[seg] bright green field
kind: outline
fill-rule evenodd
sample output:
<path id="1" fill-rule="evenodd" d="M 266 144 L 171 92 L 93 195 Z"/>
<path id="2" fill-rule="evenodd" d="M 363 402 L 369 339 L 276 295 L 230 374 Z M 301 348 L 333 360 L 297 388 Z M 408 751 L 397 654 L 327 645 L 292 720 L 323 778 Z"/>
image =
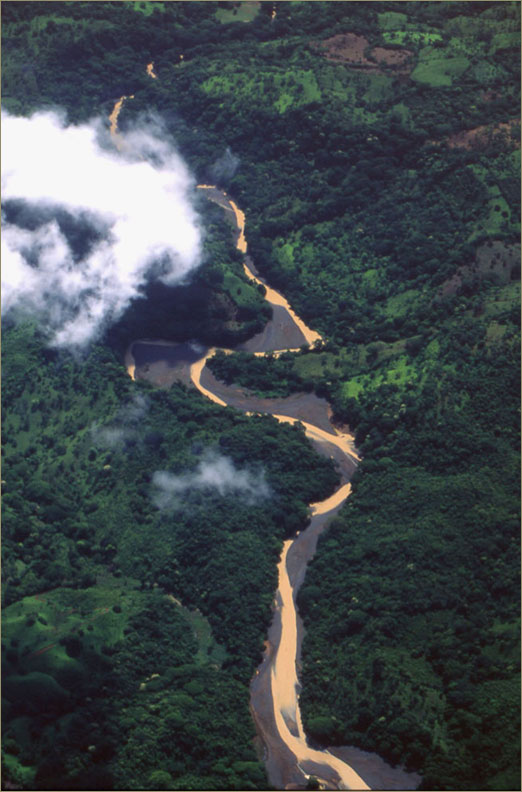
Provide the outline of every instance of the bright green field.
<path id="1" fill-rule="evenodd" d="M 409 30 L 397 30 L 393 31 L 383 31 L 383 40 L 388 44 L 394 44 L 407 46 L 410 42 L 415 44 L 419 43 L 427 45 L 437 41 L 442 41 L 442 37 L 439 33 L 433 32 Z"/>
<path id="2" fill-rule="evenodd" d="M 238 8 L 229 9 L 219 8 L 216 11 L 216 17 L 221 23 L 240 22 L 251 22 L 259 12 L 260 8 L 260 2 L 250 2 L 246 1 L 240 3 Z"/>
<path id="3" fill-rule="evenodd" d="M 59 680 L 71 673 L 81 673 L 83 666 L 66 653 L 59 640 L 83 631 L 85 648 L 98 654 L 104 646 L 112 646 L 123 638 L 123 632 L 140 598 L 136 591 L 120 581 L 114 579 L 107 584 L 82 590 L 59 588 L 39 596 L 26 597 L 5 609 L 3 619 L 3 636 L 7 645 L 16 645 L 22 658 L 23 668 L 25 672 L 45 672 Z"/>
<path id="4" fill-rule="evenodd" d="M 466 71 L 470 64 L 470 60 L 464 56 L 456 57 L 446 57 L 439 51 L 428 46 L 419 53 L 419 63 L 412 73 L 411 78 L 415 81 L 431 85 L 433 87 L 438 87 L 451 86 L 454 79 L 458 77 Z"/>
<path id="5" fill-rule="evenodd" d="M 417 289 L 410 289 L 396 295 L 389 297 L 384 306 L 384 311 L 387 316 L 392 317 L 397 317 L 406 315 L 410 311 L 415 310 L 418 304 L 420 293 Z"/>
<path id="6" fill-rule="evenodd" d="M 137 1 L 133 3 L 134 10 L 140 12 L 146 16 L 150 16 L 155 10 L 159 10 L 162 14 L 164 11 L 164 4 L 161 2 L 156 2 L 155 0 L 152 2 L 141 2 Z"/>
<path id="7" fill-rule="evenodd" d="M 356 376 L 344 383 L 343 388 L 343 395 L 347 398 L 357 398 L 360 392 L 364 390 L 373 390 L 384 384 L 393 384 L 400 386 L 406 383 L 417 379 L 416 367 L 409 364 L 406 356 L 401 356 L 391 361 L 390 367 L 386 369 L 381 368 L 376 372 L 368 374 Z"/>
<path id="8" fill-rule="evenodd" d="M 256 308 L 258 305 L 259 295 L 255 288 L 242 280 L 230 271 L 226 271 L 224 275 L 223 288 L 230 296 L 239 307 L 249 307 Z"/>
<path id="9" fill-rule="evenodd" d="M 265 103 L 270 100 L 281 115 L 290 107 L 304 105 L 321 99 L 321 93 L 314 73 L 310 70 L 295 70 L 267 72 L 245 73 L 238 64 L 229 63 L 228 67 L 204 81 L 200 87 L 207 95 L 230 100 L 240 103 L 259 101 Z"/>

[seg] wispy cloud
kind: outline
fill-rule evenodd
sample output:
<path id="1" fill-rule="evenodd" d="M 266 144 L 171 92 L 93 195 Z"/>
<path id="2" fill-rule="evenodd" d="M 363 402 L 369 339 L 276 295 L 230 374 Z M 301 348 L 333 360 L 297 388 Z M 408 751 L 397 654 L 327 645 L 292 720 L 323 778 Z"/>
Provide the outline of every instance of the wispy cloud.
<path id="1" fill-rule="evenodd" d="M 150 406 L 150 400 L 144 395 L 137 393 L 134 396 L 132 401 L 122 406 L 112 421 L 101 427 L 98 423 L 91 426 L 91 434 L 93 442 L 100 447 L 113 449 L 121 446 L 127 441 L 137 438 L 139 434 L 140 425 L 146 416 Z"/>
<path id="2" fill-rule="evenodd" d="M 82 346 L 94 339 L 108 323 L 117 319 L 150 279 L 159 279 L 170 286 L 184 279 L 201 261 L 201 229 L 189 195 L 195 183 L 159 124 L 149 121 L 125 135 L 125 154 L 116 153 L 100 120 L 79 126 L 68 125 L 64 116 L 52 112 L 38 113 L 27 119 L 2 112 L 2 197 L 3 201 L 2 266 L 2 307 L 4 312 L 37 316 L 54 346 Z"/>
<path id="3" fill-rule="evenodd" d="M 240 163 L 240 158 L 233 154 L 231 148 L 227 147 L 223 155 L 216 160 L 210 168 L 210 178 L 213 182 L 217 182 L 222 186 L 226 186 L 236 173 Z"/>
<path id="4" fill-rule="evenodd" d="M 270 495 L 270 488 L 266 480 L 264 471 L 236 467 L 230 458 L 208 450 L 194 471 L 179 475 L 175 475 L 165 471 L 156 471 L 153 476 L 153 499 L 156 506 L 161 509 L 167 509 L 177 506 L 179 496 L 193 490 L 206 490 L 217 493 L 222 496 L 231 495 L 240 497 L 250 504 L 254 503 Z"/>

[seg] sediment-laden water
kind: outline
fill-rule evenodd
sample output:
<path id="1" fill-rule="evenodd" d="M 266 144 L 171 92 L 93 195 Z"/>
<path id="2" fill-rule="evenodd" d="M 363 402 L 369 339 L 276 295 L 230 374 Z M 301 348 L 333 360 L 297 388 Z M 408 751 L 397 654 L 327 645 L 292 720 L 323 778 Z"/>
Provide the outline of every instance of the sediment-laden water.
<path id="1" fill-rule="evenodd" d="M 174 379 L 189 381 L 205 396 L 221 406 L 232 406 L 248 413 L 268 413 L 281 422 L 301 423 L 318 452 L 335 459 L 340 471 L 340 484 L 335 493 L 325 501 L 310 504 L 311 518 L 309 526 L 294 537 L 285 541 L 278 568 L 279 580 L 274 602 L 274 618 L 268 634 L 263 661 L 251 683 L 251 709 L 270 782 L 279 789 L 304 787 L 309 776 L 318 778 L 322 787 L 332 789 L 414 789 L 420 780 L 418 776 L 393 769 L 378 756 L 352 748 L 313 749 L 308 744 L 300 715 L 298 667 L 303 630 L 295 602 L 298 589 L 304 578 L 307 565 L 315 551 L 318 538 L 350 494 L 350 479 L 359 458 L 351 435 L 337 430 L 330 422 L 330 409 L 326 402 L 312 394 L 299 394 L 283 399 L 261 399 L 242 389 L 218 382 L 205 365 L 216 349 L 199 350 L 193 345 L 147 339 L 134 341 L 126 352 L 125 364 L 131 378 L 148 378 L 160 385 L 171 384 Z M 304 344 L 310 346 L 322 340 L 317 332 L 309 328 L 293 310 L 284 296 L 269 287 L 256 272 L 253 262 L 246 254 L 245 214 L 226 193 L 211 185 L 198 186 L 235 219 L 237 248 L 245 254 L 244 269 L 248 278 L 265 287 L 267 300 L 275 312 L 270 328 L 241 346 L 257 355 L 297 350 Z M 118 144 L 117 118 L 126 97 L 121 97 L 110 116 L 112 134 Z M 347 751 L 351 761 L 346 760 Z"/>

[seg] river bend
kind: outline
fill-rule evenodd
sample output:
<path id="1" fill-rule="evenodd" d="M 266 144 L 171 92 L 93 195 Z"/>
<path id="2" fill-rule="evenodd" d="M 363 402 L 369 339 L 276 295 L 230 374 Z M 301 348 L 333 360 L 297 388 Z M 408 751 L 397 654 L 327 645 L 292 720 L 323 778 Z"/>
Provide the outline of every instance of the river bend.
<path id="1" fill-rule="evenodd" d="M 216 381 L 205 365 L 217 350 L 213 347 L 188 366 L 190 381 L 202 394 L 220 406 L 233 406 L 247 413 L 268 413 L 281 422 L 300 423 L 318 452 L 335 459 L 341 472 L 341 482 L 335 493 L 324 501 L 310 504 L 311 521 L 308 527 L 285 541 L 278 566 L 278 585 L 274 602 L 274 616 L 265 645 L 264 658 L 251 683 L 251 709 L 270 782 L 277 789 L 302 789 L 311 775 L 315 776 L 323 789 L 367 790 L 371 788 L 352 766 L 328 750 L 310 748 L 303 728 L 299 704 L 298 664 L 302 637 L 302 624 L 295 603 L 297 591 L 304 578 L 307 564 L 314 554 L 318 538 L 351 492 L 350 478 L 359 460 L 352 435 L 338 431 L 329 421 L 330 409 L 326 402 L 309 393 L 300 401 L 291 397 L 281 400 L 260 399 Z M 274 331 L 247 342 L 241 347 L 258 355 L 296 351 L 304 344 L 310 346 L 323 340 L 319 334 L 309 328 L 293 310 L 283 295 L 268 286 L 256 273 L 252 262 L 246 254 L 245 214 L 227 194 L 212 185 L 198 185 L 198 189 L 207 191 L 209 197 L 235 218 L 237 248 L 245 255 L 243 266 L 246 276 L 266 289 L 265 297 L 279 317 L 279 324 Z M 354 754 L 366 777 L 380 778 L 395 773 L 400 777 L 392 780 L 387 789 L 415 788 L 402 771 L 393 771 L 378 757 L 356 749 L 343 749 Z M 133 342 L 125 354 L 125 366 L 133 380 L 138 374 L 133 352 L 134 345 L 141 344 L 156 347 L 180 347 L 172 341 L 143 339 Z M 116 124 L 124 102 L 129 97 L 120 97 L 110 116 L 112 137 L 116 145 L 122 147 Z M 284 343 L 289 334 L 298 343 L 290 348 Z M 149 64 L 146 70 L 154 79 L 153 64 Z M 372 762 L 384 766 L 371 769 Z"/>
<path id="2" fill-rule="evenodd" d="M 234 406 L 246 412 L 267 412 L 281 422 L 302 424 L 306 434 L 320 453 L 343 461 L 341 484 L 334 494 L 324 501 L 309 505 L 315 519 L 308 529 L 285 541 L 278 569 L 279 578 L 274 607 L 274 623 L 279 626 L 277 639 L 271 633 L 263 662 L 252 683 L 251 709 L 263 750 L 270 780 L 276 787 L 303 786 L 310 775 L 319 778 L 322 788 L 341 789 L 371 789 L 354 769 L 330 752 L 309 748 L 302 724 L 298 698 L 299 682 L 297 673 L 298 645 L 298 617 L 295 602 L 298 587 L 302 581 L 307 564 L 314 552 L 319 535 L 351 492 L 349 478 L 359 458 L 351 435 L 339 432 L 327 421 L 323 420 L 321 426 L 304 419 L 293 403 L 287 414 L 273 411 L 254 397 L 243 396 L 243 403 L 228 396 L 234 389 L 220 384 L 218 393 L 213 378 L 208 376 L 206 363 L 217 351 L 213 347 L 190 365 L 190 380 L 202 394 L 220 406 Z M 322 340 L 319 334 L 309 328 L 293 310 L 283 295 L 271 288 L 254 272 L 252 262 L 246 259 L 243 266 L 248 278 L 265 287 L 267 301 L 285 314 L 284 321 L 286 332 L 290 328 L 298 331 L 300 341 L 310 346 Z M 238 249 L 246 255 L 245 214 L 229 196 L 212 185 L 199 185 L 199 189 L 207 191 L 209 198 L 234 215 L 237 235 L 236 244 Z M 272 347 L 255 351 L 257 355 L 274 354 L 300 349 L 285 347 L 281 333 L 274 333 L 265 346 Z M 299 572 L 295 580 L 291 581 L 287 561 L 300 537 Z M 132 344 L 126 354 L 127 371 L 131 377 L 137 376 Z M 173 342 L 144 340 L 133 344 L 168 345 Z M 304 544 L 303 539 L 310 531 L 309 541 Z M 273 702 L 267 713 L 266 708 L 267 701 Z M 263 699 L 263 705 L 257 706 L 258 698 Z M 206 373 L 207 381 L 202 381 Z"/>

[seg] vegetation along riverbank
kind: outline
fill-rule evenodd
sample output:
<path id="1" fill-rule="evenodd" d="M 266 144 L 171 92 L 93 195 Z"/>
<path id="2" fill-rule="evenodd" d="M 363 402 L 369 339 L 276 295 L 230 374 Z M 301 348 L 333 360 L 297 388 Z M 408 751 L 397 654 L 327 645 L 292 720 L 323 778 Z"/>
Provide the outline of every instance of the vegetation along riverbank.
<path id="1" fill-rule="evenodd" d="M 260 789 L 340 783 L 316 756 L 296 772 L 283 743 L 271 743 L 283 759 L 279 776 L 251 716 L 251 687 L 269 685 L 258 669 L 275 645 L 281 603 L 274 604 L 281 553 L 294 540 L 286 569 L 293 587 L 316 519 L 309 510 L 349 483 L 352 492 L 322 533 L 297 595 L 299 710 L 310 749 L 323 756 L 326 749 L 373 788 L 520 789 L 519 651 L 520 5 L 512 2 L 75 2 L 8 2 L 2 2 L 3 214 L 2 294 L 3 680 L 3 784 L 6 789 Z M 351 460 L 306 434 L 305 423 L 353 440 Z M 231 406 L 215 403 L 195 389 L 190 369 L 212 349 L 218 350 L 200 371 L 200 385 Z M 285 305 L 269 306 L 270 289 L 278 292 L 314 338 L 290 324 Z M 301 730 L 288 711 L 283 726 L 296 741 Z M 29 162 L 32 179 L 17 179 Z M 303 422 L 279 422 L 269 412 Z"/>

